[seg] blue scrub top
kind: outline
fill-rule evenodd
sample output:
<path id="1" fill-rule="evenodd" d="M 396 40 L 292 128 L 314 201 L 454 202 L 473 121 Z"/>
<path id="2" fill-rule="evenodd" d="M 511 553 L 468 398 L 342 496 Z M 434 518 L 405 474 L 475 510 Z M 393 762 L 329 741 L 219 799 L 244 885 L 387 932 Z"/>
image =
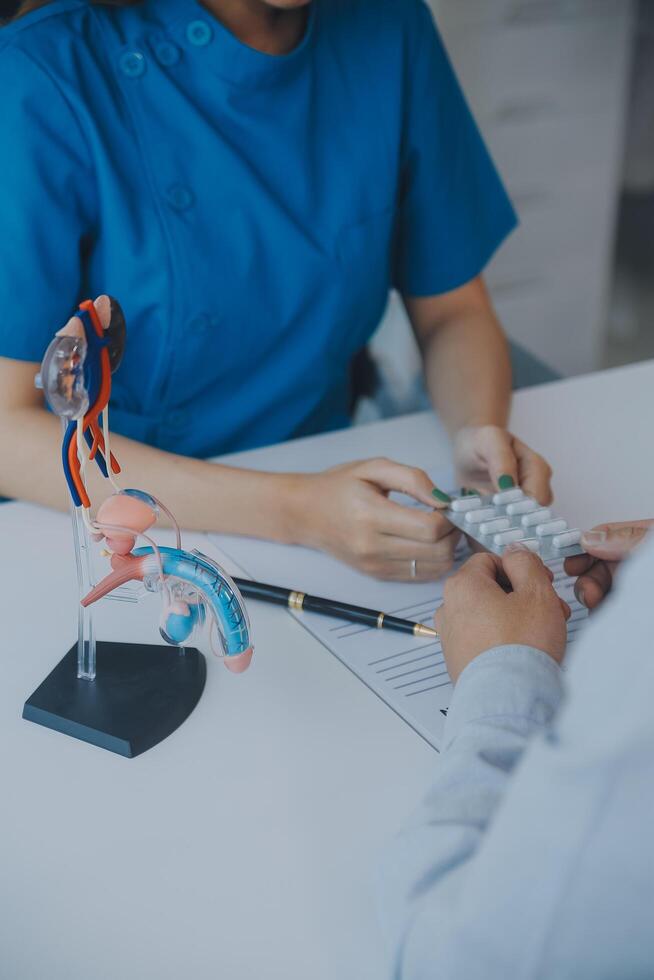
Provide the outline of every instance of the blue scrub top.
<path id="1" fill-rule="evenodd" d="M 422 0 L 312 0 L 304 41 L 288 56 L 270 56 L 244 45 L 194 0 L 152 0 L 127 8 L 95 6 L 81 0 L 58 0 L 0 30 L 0 228 L 0 355 L 37 362 L 79 299 L 107 292 L 121 300 L 128 319 L 128 353 L 114 381 L 112 424 L 121 433 L 171 451 L 201 456 L 247 448 L 348 424 L 348 375 L 352 356 L 370 339 L 382 316 L 391 285 L 407 295 L 424 296 L 451 291 L 477 276 L 515 223 L 515 215 L 463 97 L 429 11 Z"/>

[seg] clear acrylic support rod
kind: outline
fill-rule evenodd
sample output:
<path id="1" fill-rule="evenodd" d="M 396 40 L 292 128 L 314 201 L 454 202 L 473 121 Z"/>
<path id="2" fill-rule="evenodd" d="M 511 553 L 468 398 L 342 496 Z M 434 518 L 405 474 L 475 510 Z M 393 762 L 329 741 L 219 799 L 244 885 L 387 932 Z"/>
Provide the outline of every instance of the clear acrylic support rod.
<path id="1" fill-rule="evenodd" d="M 91 608 L 84 608 L 81 604 L 81 600 L 94 586 L 92 570 L 89 534 L 83 519 L 81 508 L 75 507 L 71 502 L 71 517 L 78 584 L 78 589 L 80 602 L 78 606 L 78 662 L 77 673 L 78 679 L 92 681 L 96 678 L 96 645 L 93 624 L 93 613 Z M 66 431 L 67 421 L 62 419 L 62 427 Z"/>

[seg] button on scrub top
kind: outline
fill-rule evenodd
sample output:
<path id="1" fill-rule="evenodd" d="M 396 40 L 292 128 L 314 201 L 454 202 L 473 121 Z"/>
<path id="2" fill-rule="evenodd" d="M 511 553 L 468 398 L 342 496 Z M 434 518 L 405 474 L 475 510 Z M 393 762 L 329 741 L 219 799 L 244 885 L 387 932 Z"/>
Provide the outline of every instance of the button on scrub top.
<path id="1" fill-rule="evenodd" d="M 133 7 L 95 6 L 79 0 L 58 0 L 0 30 L 0 224 L 2 231 L 0 274 L 0 355 L 39 362 L 56 327 L 65 322 L 78 299 L 108 291 L 122 301 L 128 320 L 128 350 L 114 384 L 112 423 L 117 431 L 168 450 L 200 456 L 246 448 L 348 424 L 348 374 L 352 356 L 369 340 L 383 313 L 390 286 L 415 297 L 447 292 L 477 276 L 515 223 L 514 213 L 462 95 L 429 12 L 421 0 L 312 0 L 304 40 L 287 56 L 268 56 L 243 44 L 194 0 L 150 0 Z"/>

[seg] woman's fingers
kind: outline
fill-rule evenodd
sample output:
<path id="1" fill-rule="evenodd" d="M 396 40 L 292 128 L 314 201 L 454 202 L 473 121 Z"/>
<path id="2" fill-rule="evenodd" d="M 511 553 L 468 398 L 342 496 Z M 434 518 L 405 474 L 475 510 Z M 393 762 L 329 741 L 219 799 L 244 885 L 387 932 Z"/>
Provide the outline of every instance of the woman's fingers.
<path id="1" fill-rule="evenodd" d="M 487 425 L 468 427 L 460 430 L 455 439 L 454 452 L 457 471 L 465 482 L 467 487 L 473 486 L 485 492 L 492 486 L 496 489 L 504 489 L 516 484 L 518 475 L 518 465 L 512 447 L 512 437 L 506 430 L 498 426 Z"/>
<path id="2" fill-rule="evenodd" d="M 382 457 L 345 465 L 305 478 L 310 481 L 315 522 L 309 525 L 308 542 L 327 551 L 367 574 L 396 581 L 433 580 L 442 576 L 452 565 L 454 551 L 460 532 L 435 511 L 438 505 L 446 506 L 449 497 L 435 488 L 427 474 L 421 469 L 402 465 Z M 419 507 L 398 503 L 387 496 L 393 491 L 404 493 L 425 506 Z M 414 562 L 419 563 L 414 573 Z"/>
<path id="3" fill-rule="evenodd" d="M 406 466 L 385 458 L 375 458 L 359 464 L 358 471 L 359 476 L 386 492 L 396 491 L 404 493 L 429 506 L 437 508 L 445 508 L 449 505 L 451 498 L 439 488 L 435 487 L 433 482 L 421 468 Z"/>
<path id="4" fill-rule="evenodd" d="M 376 577 L 399 581 L 433 581 L 440 578 L 452 569 L 454 562 L 454 553 L 461 533 L 449 524 L 450 532 L 435 543 L 414 540 L 389 534 L 378 534 L 372 541 L 367 555 L 362 558 L 361 569 Z"/>
<path id="5" fill-rule="evenodd" d="M 380 498 L 378 505 L 374 508 L 373 517 L 379 531 L 384 534 L 433 545 L 456 530 L 450 522 L 437 512 L 433 511 L 425 511 L 382 498 Z"/>
<path id="6" fill-rule="evenodd" d="M 535 452 L 520 440 L 514 437 L 513 444 L 518 466 L 518 483 L 525 493 L 537 500 L 543 505 L 551 504 L 553 497 L 551 483 L 552 472 L 551 468 L 544 458 Z"/>
<path id="7" fill-rule="evenodd" d="M 456 546 L 460 537 L 460 532 L 454 528 L 436 543 L 426 543 L 392 535 L 381 535 L 377 541 L 377 548 L 378 556 L 384 560 L 392 560 L 407 561 L 416 560 L 434 563 L 445 561 L 452 562 Z"/>
<path id="8" fill-rule="evenodd" d="M 497 489 L 505 489 L 510 486 L 517 485 L 519 475 L 518 464 L 514 450 L 512 437 L 506 430 L 498 427 L 486 427 L 480 431 L 481 441 L 481 453 L 484 458 L 492 484 Z"/>
<path id="9" fill-rule="evenodd" d="M 543 458 L 505 429 L 498 426 L 481 426 L 462 429 L 455 440 L 455 456 L 459 472 L 468 482 L 483 481 L 487 477 L 496 489 L 507 489 L 511 486 L 518 485 L 542 504 L 546 504 L 552 501 L 551 480 L 551 469 Z"/>

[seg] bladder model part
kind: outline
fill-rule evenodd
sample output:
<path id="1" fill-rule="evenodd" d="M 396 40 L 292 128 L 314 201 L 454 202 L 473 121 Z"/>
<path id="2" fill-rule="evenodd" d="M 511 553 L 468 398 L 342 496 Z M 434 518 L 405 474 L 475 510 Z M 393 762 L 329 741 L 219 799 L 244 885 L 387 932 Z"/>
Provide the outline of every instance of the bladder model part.
<path id="1" fill-rule="evenodd" d="M 131 580 L 141 580 L 148 591 L 160 593 L 162 601 L 160 632 L 166 642 L 180 647 L 190 641 L 195 631 L 208 623 L 212 649 L 232 672 L 240 673 L 249 667 L 253 653 L 247 610 L 236 585 L 220 566 L 199 551 L 183 551 L 180 529 L 171 512 L 154 496 L 141 490 L 121 489 L 116 479 L 121 469 L 111 449 L 108 406 L 111 392 L 111 376 L 120 366 L 126 341 L 126 321 L 118 301 L 104 295 L 94 302 L 85 301 L 48 347 L 37 382 L 53 412 L 65 421 L 61 461 L 74 506 L 79 510 L 90 536 L 97 542 L 103 541 L 113 570 L 81 600 L 86 607 Z M 94 519 L 91 515 L 91 503 L 84 473 L 92 461 L 115 491 L 100 506 Z M 177 538 L 175 548 L 159 547 L 148 533 L 162 513 L 172 522 Z M 146 546 L 134 549 L 139 538 Z"/>

